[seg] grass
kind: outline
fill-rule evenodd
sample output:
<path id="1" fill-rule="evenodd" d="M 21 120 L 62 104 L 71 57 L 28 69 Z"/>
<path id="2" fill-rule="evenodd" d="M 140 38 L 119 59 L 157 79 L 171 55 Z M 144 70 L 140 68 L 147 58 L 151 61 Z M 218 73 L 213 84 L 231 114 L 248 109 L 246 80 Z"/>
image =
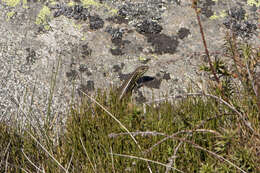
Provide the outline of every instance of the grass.
<path id="1" fill-rule="evenodd" d="M 92 103 L 87 97 L 77 108 L 71 108 L 66 125 L 67 130 L 56 139 L 50 135 L 45 139 L 33 128 L 29 127 L 22 133 L 16 128 L 1 124 L 0 144 L 2 149 L 1 153 L 1 172 L 22 172 L 22 169 L 32 172 L 39 170 L 43 172 L 94 172 L 148 172 L 147 165 L 143 158 L 166 164 L 172 159 L 170 166 L 184 172 L 238 172 L 239 168 L 247 172 L 258 172 L 260 160 L 257 154 L 260 143 L 259 138 L 259 113 L 257 107 L 252 105 L 253 99 L 250 103 L 247 97 L 237 100 L 234 93 L 232 102 L 236 104 L 236 109 L 247 113 L 248 120 L 255 131 L 253 134 L 244 124 L 236 112 L 216 99 L 203 94 L 196 94 L 181 98 L 173 104 L 166 100 L 158 105 L 153 104 L 147 105 L 145 112 L 141 105 L 136 105 L 129 100 L 125 100 L 121 103 L 117 100 L 113 90 L 109 93 L 99 91 L 95 99 L 115 116 L 117 120 L 124 124 L 138 142 L 138 146 L 120 124 L 98 105 Z M 165 172 L 167 167 L 154 163 L 149 163 L 153 172 Z M 45 134 L 50 134 L 49 129 L 45 129 Z M 169 172 L 177 172 L 174 168 Z"/>
<path id="2" fill-rule="evenodd" d="M 204 64 L 200 68 L 208 73 L 213 80 L 209 79 L 207 89 L 198 93 L 187 93 L 174 98 L 170 97 L 141 105 L 136 104 L 129 99 L 125 99 L 121 102 L 117 98 L 115 90 L 105 91 L 99 90 L 93 99 L 84 93 L 85 97 L 80 103 L 76 103 L 69 109 L 66 123 L 64 127 L 55 128 L 53 124 L 55 118 L 49 108 L 44 127 L 39 127 L 29 124 L 25 127 L 18 125 L 10 125 L 4 122 L 0 122 L 0 172 L 93 172 L 97 173 L 108 172 L 198 172 L 202 173 L 219 172 L 260 172 L 260 134 L 260 117 L 259 113 L 260 107 L 260 84 L 256 70 L 256 64 L 260 62 L 260 49 L 238 41 L 234 36 L 227 34 L 226 41 L 227 54 L 220 59 L 214 61 L 210 60 L 208 52 L 209 64 Z M 53 76 L 52 88 L 50 92 L 49 103 L 51 103 L 55 84 L 57 69 Z M 204 37 L 203 28 L 201 28 L 202 37 Z M 204 46 L 207 53 L 207 47 L 205 41 Z M 229 68 L 226 60 L 230 62 Z M 197 16 L 198 12 L 194 6 Z M 46 105 L 50 108 L 50 104 Z"/>

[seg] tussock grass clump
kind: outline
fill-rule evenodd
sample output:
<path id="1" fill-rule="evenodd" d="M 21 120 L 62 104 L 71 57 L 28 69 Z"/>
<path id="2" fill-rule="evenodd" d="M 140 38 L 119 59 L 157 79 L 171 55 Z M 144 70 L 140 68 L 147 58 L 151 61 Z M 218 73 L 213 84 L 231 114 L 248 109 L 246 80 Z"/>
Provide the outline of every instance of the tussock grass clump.
<path id="1" fill-rule="evenodd" d="M 146 105 L 146 109 L 143 109 L 142 105 L 137 105 L 128 100 L 121 102 L 117 100 L 114 93 L 99 92 L 96 97 L 96 101 L 103 105 L 128 129 L 138 142 L 141 148 L 141 151 L 137 145 L 121 126 L 99 106 L 92 103 L 87 97 L 77 108 L 71 108 L 66 125 L 65 133 L 59 136 L 58 142 L 50 138 L 44 138 L 40 136 L 33 130 L 22 133 L 17 131 L 17 129 L 1 125 L 1 131 L 0 146 L 3 150 L 1 152 L 1 171 L 12 172 L 20 172 L 24 170 L 35 172 L 41 170 L 48 172 L 63 172 L 66 170 L 69 172 L 148 172 L 147 163 L 140 158 L 144 158 L 166 164 L 184 172 L 237 172 L 238 168 L 248 172 L 255 172 L 259 171 L 259 159 L 256 151 L 259 140 L 245 128 L 236 114 L 227 106 L 212 98 L 204 96 L 197 96 L 184 97 L 175 102 L 174 104 L 166 101 L 159 104 Z M 167 168 L 156 163 L 149 164 L 153 172 L 165 172 Z M 252 109 L 251 115 L 257 115 L 257 109 Z M 251 117 L 252 122 L 256 121 L 254 117 Z M 129 156 L 140 157 L 134 159 Z M 254 127 L 260 126 L 253 123 Z M 241 99 L 239 103 L 245 103 Z M 173 168 L 170 172 L 175 172 Z M 44 147 L 48 152 L 43 149 Z"/>

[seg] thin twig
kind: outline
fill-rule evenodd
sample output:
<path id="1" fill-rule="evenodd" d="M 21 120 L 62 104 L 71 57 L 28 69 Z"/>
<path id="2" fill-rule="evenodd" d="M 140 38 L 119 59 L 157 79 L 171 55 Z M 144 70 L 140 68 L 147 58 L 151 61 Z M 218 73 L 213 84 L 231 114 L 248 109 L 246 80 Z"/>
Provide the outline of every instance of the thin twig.
<path id="1" fill-rule="evenodd" d="M 134 136 L 140 135 L 143 136 L 156 136 L 160 135 L 163 136 L 167 136 L 166 134 L 159 132 L 152 131 L 148 131 L 144 132 L 139 131 L 137 132 L 129 132 Z M 110 138 L 117 138 L 115 137 L 123 135 L 127 135 L 130 133 L 112 133 L 107 136 Z"/>
<path id="2" fill-rule="evenodd" d="M 217 132 L 209 129 L 197 129 L 195 130 L 182 130 L 172 134 L 172 135 L 166 137 L 161 140 L 145 151 L 145 153 L 151 152 L 152 149 L 158 145 L 171 138 L 173 138 L 173 137 L 178 135 L 182 133 L 187 133 L 189 134 L 195 132 L 205 132 L 212 133 L 219 136 L 221 135 Z"/>
<path id="3" fill-rule="evenodd" d="M 197 19 L 199 26 L 202 39 L 205 50 L 206 55 L 208 60 L 209 65 L 213 75 L 214 75 L 214 77 L 218 84 L 220 84 L 220 81 L 217 75 L 216 76 L 216 71 L 212 64 L 212 62 L 210 58 L 209 52 L 208 50 L 206 41 L 203 29 L 199 15 L 200 12 L 199 11 L 197 8 L 197 5 L 198 1 L 196 0 L 192 0 L 193 5 L 192 6 L 195 11 Z"/>
<path id="4" fill-rule="evenodd" d="M 201 150 L 205 151 L 221 160 L 223 160 L 231 165 L 244 173 L 246 173 L 246 171 L 245 171 L 230 161 L 226 159 L 220 155 L 216 154 L 216 153 L 206 149 L 198 145 L 191 141 L 188 141 L 188 140 L 176 137 L 172 137 L 175 139 L 191 144 L 196 148 L 200 149 Z"/>
<path id="5" fill-rule="evenodd" d="M 234 106 L 222 99 L 216 96 L 209 94 L 205 94 L 203 95 L 208 96 L 216 99 L 223 103 L 227 106 L 232 110 L 238 114 L 240 118 L 240 120 L 241 118 L 246 126 L 247 127 L 253 132 L 255 132 L 251 125 L 251 124 L 248 120 L 247 122 L 245 116 L 240 113 Z"/>
<path id="6" fill-rule="evenodd" d="M 177 99 L 186 97 L 191 96 L 201 96 L 204 94 L 202 93 L 185 93 L 187 94 L 182 94 L 173 96 L 169 96 L 164 98 L 156 99 L 152 101 L 148 101 L 143 104 L 149 104 L 157 102 L 161 102 L 162 101 L 170 99 L 169 98 L 173 99 Z"/>
<path id="7" fill-rule="evenodd" d="M 177 155 L 176 157 L 177 153 L 178 149 L 179 149 L 183 142 L 181 140 L 180 142 L 176 148 L 175 148 L 174 153 L 169 159 L 168 158 L 169 162 L 167 165 L 170 167 L 166 167 L 166 169 L 165 173 L 168 173 L 170 170 L 171 165 L 173 165 L 173 162 L 174 164 L 176 159 Z"/>

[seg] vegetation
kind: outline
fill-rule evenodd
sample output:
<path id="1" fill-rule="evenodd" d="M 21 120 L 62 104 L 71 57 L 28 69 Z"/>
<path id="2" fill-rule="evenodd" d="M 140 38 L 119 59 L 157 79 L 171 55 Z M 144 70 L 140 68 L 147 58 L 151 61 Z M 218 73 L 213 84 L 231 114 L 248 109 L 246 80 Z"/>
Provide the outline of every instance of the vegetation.
<path id="1" fill-rule="evenodd" d="M 260 172 L 260 114 L 260 75 L 256 73 L 256 65 L 260 60 L 260 50 L 245 43 L 241 43 L 232 35 L 227 34 L 226 41 L 226 55 L 220 59 L 212 61 L 209 57 L 206 44 L 204 44 L 209 61 L 209 65 L 202 65 L 201 69 L 207 72 L 212 79 L 208 83 L 207 89 L 197 93 L 189 93 L 173 98 L 168 97 L 160 101 L 140 105 L 133 103 L 129 97 L 119 102 L 113 88 L 108 92 L 99 90 L 94 98 L 82 93 L 86 96 L 82 102 L 71 106 L 65 126 L 62 130 L 53 126 L 52 122 L 55 117 L 48 115 L 44 128 L 28 125 L 27 127 L 11 126 L 3 122 L 0 125 L 0 172 L 99 172 L 149 172 L 149 168 L 153 172 L 199 172 L 203 173 L 218 172 Z M 175 102 L 170 102 L 171 98 Z M 203 37 L 203 29 L 201 32 Z"/>

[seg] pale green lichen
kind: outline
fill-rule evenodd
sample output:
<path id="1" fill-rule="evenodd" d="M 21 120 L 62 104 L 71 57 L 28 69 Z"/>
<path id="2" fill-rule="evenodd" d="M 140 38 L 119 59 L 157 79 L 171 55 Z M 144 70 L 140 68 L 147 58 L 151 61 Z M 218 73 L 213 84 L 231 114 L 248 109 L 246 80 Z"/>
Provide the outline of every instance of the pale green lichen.
<path id="1" fill-rule="evenodd" d="M 218 14 L 217 16 L 215 11 L 214 14 L 212 16 L 211 15 L 209 19 L 211 20 L 215 20 L 219 18 Z"/>
<path id="2" fill-rule="evenodd" d="M 81 42 L 82 41 L 86 40 L 86 36 L 83 35 L 81 38 Z"/>
<path id="3" fill-rule="evenodd" d="M 66 4 L 69 6 L 74 6 L 75 4 L 75 2 L 74 1 L 70 1 L 70 2 Z"/>
<path id="4" fill-rule="evenodd" d="M 250 6 L 256 5 L 254 6 L 259 7 L 260 5 L 260 1 L 258 0 L 259 1 L 253 0 L 247 0 L 247 4 Z"/>
<path id="5" fill-rule="evenodd" d="M 218 16 L 216 12 L 214 12 L 214 14 L 208 19 L 215 20 L 219 18 L 223 18 L 227 16 L 226 12 L 224 10 L 220 12 Z"/>
<path id="6" fill-rule="evenodd" d="M 49 8 L 47 6 L 43 6 L 43 7 L 39 13 L 36 19 L 35 23 L 38 25 L 43 25 L 46 30 L 49 30 L 50 28 L 50 27 L 47 22 L 48 15 L 49 17 L 51 13 L 51 12 Z"/>
<path id="7" fill-rule="evenodd" d="M 72 23 L 73 27 L 77 29 L 78 30 L 79 30 L 83 27 L 82 26 L 81 24 L 75 24 L 73 21 Z"/>
<path id="8" fill-rule="evenodd" d="M 81 0 L 82 3 L 84 7 L 94 6 L 98 7 L 101 6 L 101 3 L 97 2 L 94 0 Z"/>
<path id="9" fill-rule="evenodd" d="M 144 61 L 148 60 L 144 57 L 140 56 L 138 59 L 140 60 L 138 61 Z"/>
<path id="10" fill-rule="evenodd" d="M 23 8 L 29 8 L 27 5 L 27 0 L 23 0 Z"/>
<path id="11" fill-rule="evenodd" d="M 115 9 L 111 7 L 106 4 L 102 4 L 98 2 L 97 2 L 94 0 L 81 0 L 81 4 L 82 3 L 84 7 L 94 6 L 95 7 L 99 7 L 97 8 L 103 7 L 107 9 L 109 13 L 111 13 L 113 15 L 117 13 L 117 9 Z"/>
<path id="12" fill-rule="evenodd" d="M 111 15 L 115 15 L 119 12 L 118 11 L 117 9 L 110 8 L 110 11 L 109 11 Z"/>
<path id="13" fill-rule="evenodd" d="M 4 3 L 9 6 L 14 7 L 19 4 L 20 0 L 3 0 Z"/>
<path id="14" fill-rule="evenodd" d="M 9 12 L 8 12 L 6 16 L 8 18 L 5 20 L 9 21 L 14 15 L 16 13 L 13 11 Z"/>

